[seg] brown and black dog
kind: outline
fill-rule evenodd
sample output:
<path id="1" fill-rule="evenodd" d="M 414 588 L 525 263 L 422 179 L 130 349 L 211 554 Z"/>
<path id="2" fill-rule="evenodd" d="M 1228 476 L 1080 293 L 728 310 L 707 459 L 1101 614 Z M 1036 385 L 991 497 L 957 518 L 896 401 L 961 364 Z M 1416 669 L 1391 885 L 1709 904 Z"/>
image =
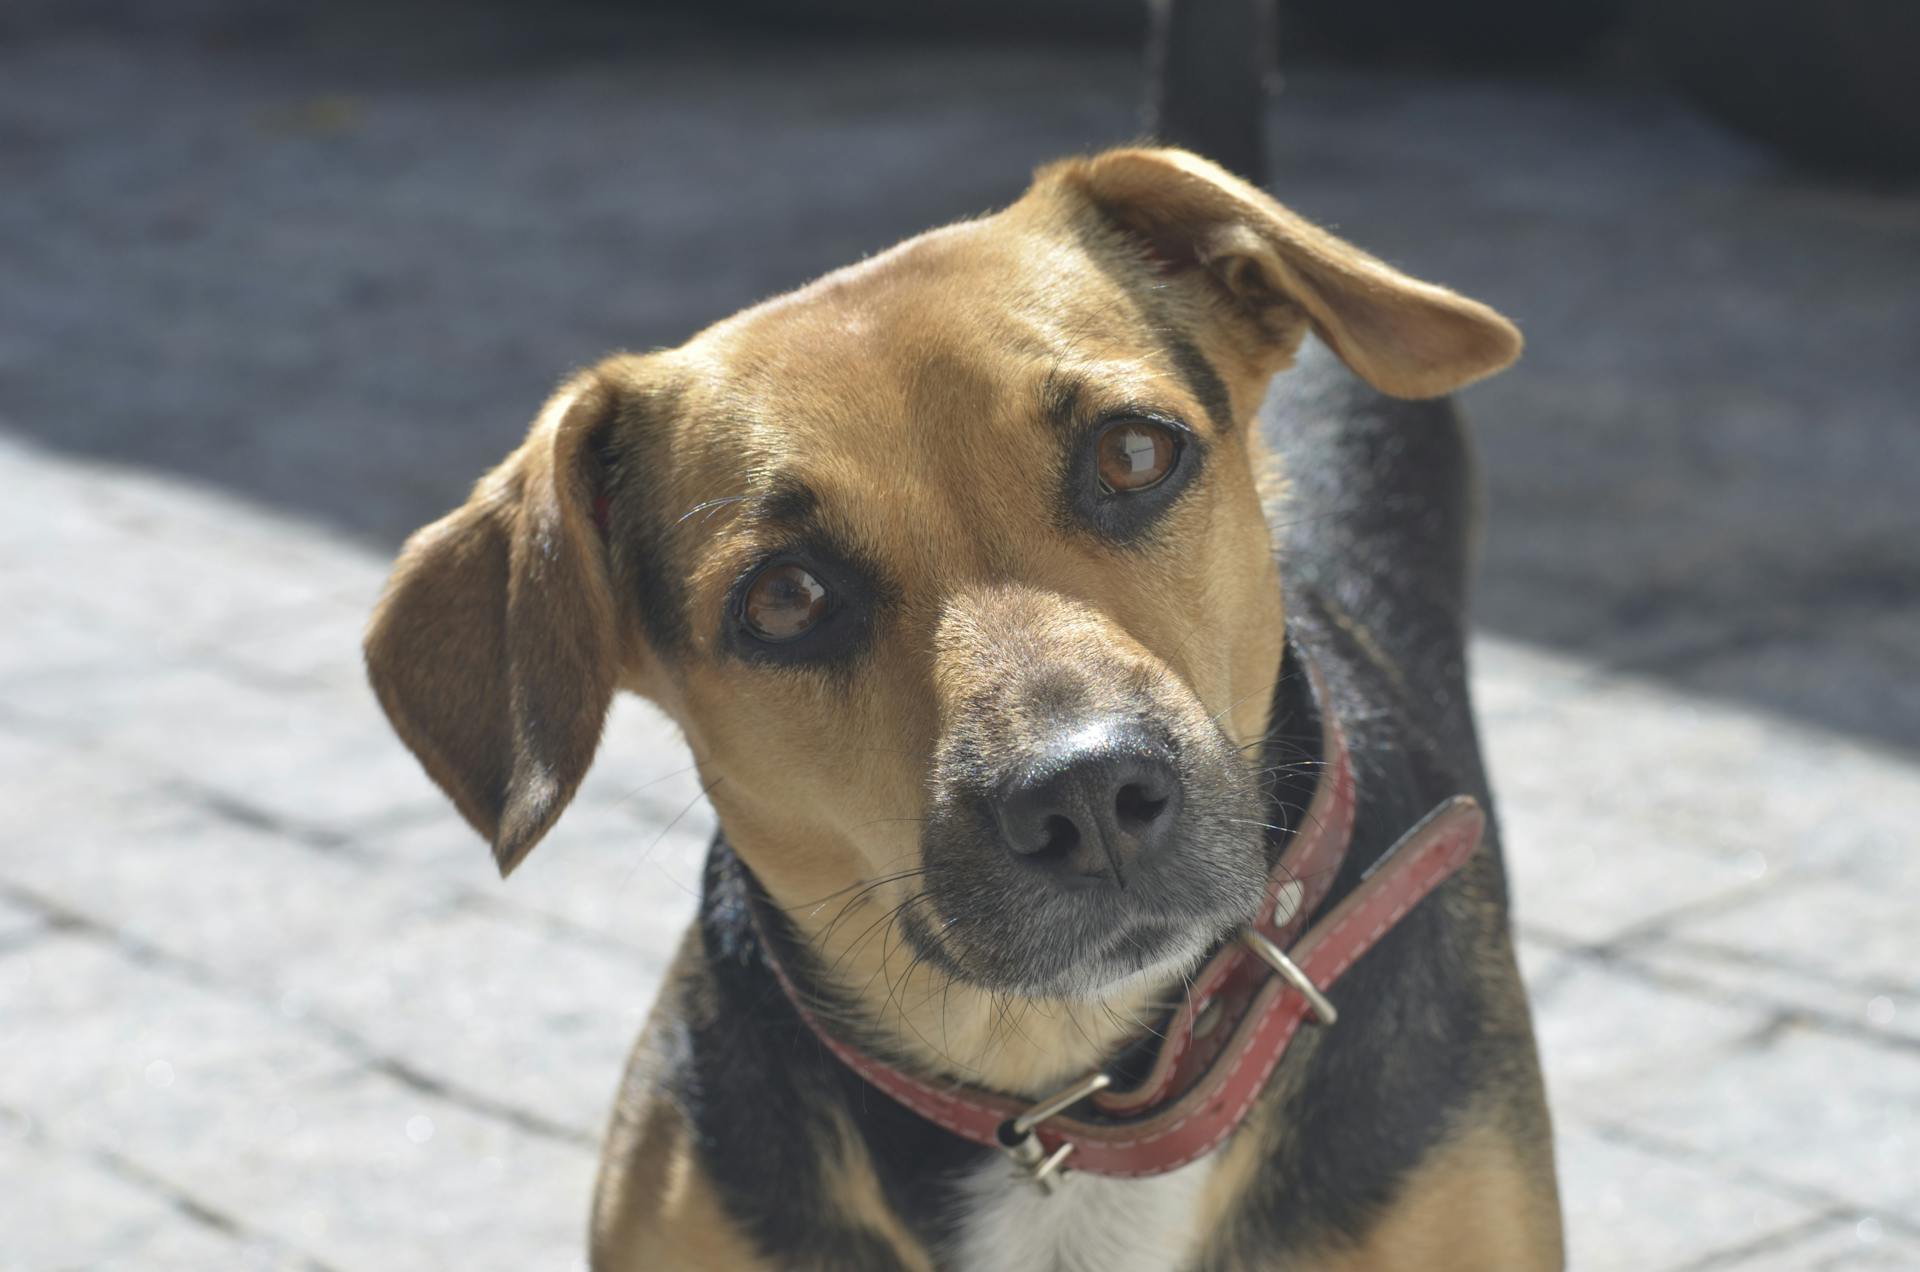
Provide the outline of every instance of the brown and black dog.
<path id="1" fill-rule="evenodd" d="M 1325 708 L 1345 724 L 1360 796 L 1353 846 L 1328 905 L 1438 799 L 1487 796 L 1464 681 L 1464 600 L 1473 512 L 1466 440 L 1445 403 L 1411 405 L 1502 369 L 1519 353 L 1519 334 L 1491 309 L 1395 271 L 1293 214 L 1258 189 L 1183 150 L 1125 149 L 1048 166 L 1009 209 L 934 231 L 715 325 L 675 350 L 613 357 L 569 380 L 465 506 L 413 536 L 366 638 L 372 683 L 399 733 L 510 871 L 551 827 L 586 772 L 617 689 L 651 698 L 682 727 L 720 820 L 700 906 L 619 1094 L 592 1223 L 596 1269 L 1539 1269 L 1562 1262 L 1551 1142 L 1527 1008 L 1513 959 L 1497 840 L 1389 933 L 1334 990 L 1341 1021 L 1290 1050 L 1249 1118 L 1219 1151 L 1170 1175 L 1133 1181 L 1074 1174 L 1044 1196 L 994 1151 L 942 1131 L 869 1087 L 810 1034 L 767 962 L 768 941 L 831 1028 L 912 1071 L 1032 1098 L 1141 1045 L 1193 969 L 1252 912 L 1314 776 L 1303 720 Z M 1304 700 L 1301 659 L 1315 663 L 1327 701 Z"/>

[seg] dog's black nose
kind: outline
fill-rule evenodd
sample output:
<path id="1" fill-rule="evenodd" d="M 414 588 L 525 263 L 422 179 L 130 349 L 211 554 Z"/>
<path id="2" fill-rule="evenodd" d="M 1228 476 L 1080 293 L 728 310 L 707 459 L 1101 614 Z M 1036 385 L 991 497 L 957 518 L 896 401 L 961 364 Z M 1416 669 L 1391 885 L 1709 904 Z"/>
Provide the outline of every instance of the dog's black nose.
<path id="1" fill-rule="evenodd" d="M 1004 845 L 1017 858 L 1047 871 L 1062 882 L 1106 881 L 1125 888 L 1142 857 L 1163 847 L 1174 835 L 1182 806 L 1182 784 L 1165 747 L 1134 725 L 1078 730 L 1063 736 L 1021 777 L 1002 784 L 993 799 L 993 810 Z"/>

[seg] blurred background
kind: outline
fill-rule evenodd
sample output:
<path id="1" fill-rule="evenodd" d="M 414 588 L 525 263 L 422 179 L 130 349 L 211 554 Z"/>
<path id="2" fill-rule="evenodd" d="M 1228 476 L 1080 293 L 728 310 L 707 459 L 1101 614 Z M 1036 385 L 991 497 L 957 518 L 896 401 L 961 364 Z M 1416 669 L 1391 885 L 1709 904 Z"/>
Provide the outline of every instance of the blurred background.
<path id="1" fill-rule="evenodd" d="M 562 373 L 609 350 L 677 342 L 707 322 L 914 232 L 1009 201 L 1038 162 L 1142 133 L 1147 9 L 1124 0 L 996 0 L 913 6 L 856 0 L 721 3 L 11 0 L 0 11 L 0 1268 L 577 1269 L 596 1149 L 619 1068 L 688 914 L 711 821 L 674 733 L 646 706 L 622 703 L 586 793 L 509 885 L 389 732 L 360 679 L 357 636 L 396 546 L 512 446 Z M 1380 256 L 1498 306 L 1529 334 L 1523 363 L 1462 399 L 1479 432 L 1490 510 L 1477 602 L 1475 674 L 1554 1107 L 1575 1268 L 1920 1268 L 1920 186 L 1920 8 L 1905 0 L 1458 0 L 1285 0 L 1264 42 L 1264 160 L 1278 197 Z"/>

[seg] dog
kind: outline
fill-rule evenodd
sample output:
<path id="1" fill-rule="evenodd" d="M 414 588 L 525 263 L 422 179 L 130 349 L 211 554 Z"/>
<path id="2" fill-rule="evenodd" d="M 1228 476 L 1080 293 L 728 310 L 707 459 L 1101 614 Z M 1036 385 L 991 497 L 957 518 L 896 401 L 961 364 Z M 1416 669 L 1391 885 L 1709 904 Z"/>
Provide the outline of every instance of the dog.
<path id="1" fill-rule="evenodd" d="M 1465 680 L 1464 613 L 1476 514 L 1468 438 L 1442 395 L 1509 365 L 1521 338 L 1493 309 L 1385 266 L 1205 158 L 1138 146 L 1052 164 L 1005 210 L 935 230 L 717 323 L 674 350 L 611 357 L 569 379 L 469 501 L 407 542 L 365 637 L 369 677 L 396 730 L 508 872 L 550 831 L 588 768 L 617 690 L 649 697 L 682 728 L 719 820 L 699 906 L 618 1092 L 592 1215 L 594 1269 L 1333 1270 L 1554 1268 L 1563 1262 L 1551 1135 Z"/>

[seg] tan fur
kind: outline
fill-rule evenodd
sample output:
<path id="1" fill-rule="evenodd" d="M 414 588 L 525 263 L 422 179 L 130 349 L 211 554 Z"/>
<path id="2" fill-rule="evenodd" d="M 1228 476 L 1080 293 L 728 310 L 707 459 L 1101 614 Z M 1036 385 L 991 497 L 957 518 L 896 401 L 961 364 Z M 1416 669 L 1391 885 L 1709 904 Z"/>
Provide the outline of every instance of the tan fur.
<path id="1" fill-rule="evenodd" d="M 1220 1247 L 1208 1251 L 1208 1266 L 1228 1272 L 1553 1272 L 1564 1266 L 1557 1184 L 1547 1128 L 1532 1121 L 1543 1107 L 1536 1073 L 1511 1075 L 1511 1084 L 1495 1086 L 1495 1096 L 1457 1117 L 1454 1130 L 1423 1159 L 1358 1243 L 1274 1262 L 1256 1255 L 1226 1253 L 1232 1246 L 1231 1215 L 1265 1161 L 1287 1137 L 1277 1113 L 1289 1096 L 1289 1079 L 1301 1073 L 1314 1038 L 1309 1034 L 1295 1050 L 1252 1116 L 1220 1154 L 1203 1201 L 1199 1230 L 1213 1234 Z M 1312 1151 L 1311 1144 L 1290 1149 Z"/>
<path id="2" fill-rule="evenodd" d="M 683 1125 L 674 1125 L 670 1109 L 658 1104 L 651 1111 L 650 1135 L 633 1144 L 617 1160 L 625 1167 L 614 1192 L 601 1195 L 620 1198 L 623 1206 L 606 1206 L 606 1226 L 596 1228 L 593 1266 L 597 1272 L 657 1272 L 661 1269 L 724 1269 L 730 1272 L 770 1272 L 779 1265 L 760 1259 L 721 1207 L 700 1170 L 696 1150 Z"/>
<path id="3" fill-rule="evenodd" d="M 1491 1123 L 1471 1124 L 1427 1160 L 1358 1248 L 1328 1255 L 1302 1272 L 1489 1272 L 1552 1272 L 1565 1264 L 1559 1219 L 1550 1172 L 1544 1180 L 1527 1166 L 1526 1156 Z"/>
<path id="4" fill-rule="evenodd" d="M 599 1272 L 657 1272 L 664 1269 L 725 1269 L 729 1272 L 771 1272 L 772 1266 L 759 1258 L 723 1211 L 700 1167 L 692 1135 L 677 1106 L 661 1096 L 656 1039 L 664 1025 L 663 1012 L 701 1009 L 687 1000 L 698 944 L 688 935 L 620 1086 L 603 1155 L 591 1227 L 592 1266 Z"/>
<path id="5" fill-rule="evenodd" d="M 1435 395 L 1498 369 L 1518 354 L 1518 333 L 1486 307 L 1392 271 L 1207 162 L 1177 151 L 1124 150 L 1043 170 L 1022 200 L 999 214 L 938 230 L 719 323 L 673 351 L 611 358 L 568 384 L 543 411 L 525 445 L 479 484 L 467 505 L 409 540 L 366 639 L 370 676 L 399 733 L 510 870 L 550 827 L 585 772 L 615 685 L 652 697 L 682 726 L 728 838 L 848 995 L 923 1065 L 1008 1091 L 1037 1091 L 1085 1069 L 1133 1031 L 1161 989 L 1143 985 L 1095 1002 L 1003 999 L 912 963 L 898 936 L 898 908 L 913 903 L 919 824 L 942 747 L 1010 677 L 1036 661 L 1121 681 L 1196 732 L 1218 718 L 1233 744 L 1248 744 L 1263 729 L 1284 625 L 1248 420 L 1310 325 L 1360 374 L 1390 394 Z M 783 471 L 804 475 L 836 533 L 884 565 L 903 588 L 851 681 L 766 669 L 724 655 L 719 619 L 730 584 L 774 546 L 739 501 Z M 1185 421 L 1211 448 L 1201 483 L 1168 514 L 1164 550 L 1126 554 L 1063 535 L 1056 520 L 1054 444 L 1034 405 L 1062 374 L 1083 379 L 1110 410 L 1147 404 Z M 608 1266 L 752 1267 L 704 1188 L 677 1112 L 650 1097 L 645 1071 L 631 1075 L 609 1149 L 595 1234 Z M 648 455 L 644 497 L 685 572 L 686 649 L 663 657 L 607 562 L 622 562 L 621 522 L 604 548 L 592 523 L 596 453 Z M 1213 420 L 1157 334 L 1169 324 L 1189 332 L 1225 383 L 1229 421 Z M 846 1162 L 840 1194 L 915 1260 L 907 1235 L 889 1227 L 863 1159 Z"/>
<path id="6" fill-rule="evenodd" d="M 1253 1255 L 1209 1251 L 1207 1266 L 1230 1272 L 1554 1272 L 1565 1264 L 1551 1155 L 1543 1160 L 1528 1137 L 1513 1135 L 1507 1109 L 1470 1109 L 1456 1132 L 1429 1154 L 1383 1209 L 1377 1221 L 1357 1244 L 1289 1258 L 1283 1263 Z M 1249 1124 L 1224 1150 L 1209 1184 L 1200 1230 L 1225 1236 L 1230 1213 L 1256 1175 L 1275 1128 Z"/>
<path id="7" fill-rule="evenodd" d="M 934 1272 L 933 1264 L 927 1253 L 886 1203 L 872 1163 L 850 1126 L 841 1129 L 839 1149 L 827 1169 L 830 1196 L 835 1200 L 837 1212 L 858 1226 L 878 1234 L 888 1246 L 905 1272 Z"/>
<path id="8" fill-rule="evenodd" d="M 1530 1044 L 1531 1022 L 1506 927 L 1487 900 L 1493 863 L 1483 855 L 1469 865 L 1452 894 L 1434 899 L 1455 909 L 1458 923 L 1482 934 L 1471 955 L 1480 966 L 1486 1034 L 1510 1044 L 1493 1048 L 1502 1072 L 1492 1075 L 1482 1101 L 1457 1115 L 1450 1130 L 1403 1183 L 1359 1242 L 1277 1262 L 1227 1251 L 1235 1247 L 1230 1217 L 1265 1162 L 1276 1152 L 1312 1152 L 1293 1138 L 1280 1115 L 1310 1063 L 1319 1035 L 1308 1031 L 1295 1043 L 1252 1114 L 1220 1154 L 1202 1203 L 1200 1230 L 1214 1235 L 1206 1266 L 1230 1272 L 1552 1272 L 1565 1266 L 1556 1172 L 1542 1080 Z"/>

